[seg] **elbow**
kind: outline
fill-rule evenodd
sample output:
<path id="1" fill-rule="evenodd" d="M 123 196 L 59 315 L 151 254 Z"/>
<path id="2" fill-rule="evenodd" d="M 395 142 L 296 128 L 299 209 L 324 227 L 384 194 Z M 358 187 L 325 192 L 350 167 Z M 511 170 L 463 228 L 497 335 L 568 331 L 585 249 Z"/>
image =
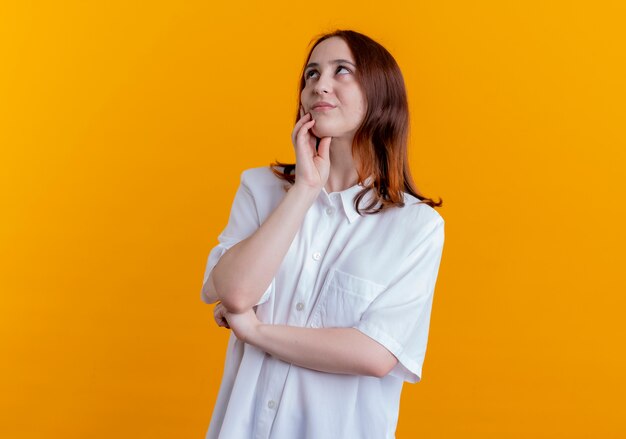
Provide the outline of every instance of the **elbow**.
<path id="1" fill-rule="evenodd" d="M 233 292 L 221 298 L 221 303 L 229 312 L 237 314 L 242 313 L 252 308 L 254 304 L 249 303 L 245 296 L 236 292 Z"/>
<path id="2" fill-rule="evenodd" d="M 215 293 L 216 301 L 220 301 L 227 311 L 236 314 L 242 313 L 253 307 L 257 303 L 250 300 L 253 296 L 247 288 L 236 285 L 222 285 L 221 283 L 217 282 L 211 277 L 211 285 Z"/>
<path id="3" fill-rule="evenodd" d="M 388 350 L 385 346 L 362 333 L 356 327 L 354 329 L 358 335 L 357 341 L 358 339 L 364 343 L 362 347 L 363 349 L 364 359 L 361 363 L 365 371 L 365 375 L 381 378 L 389 374 L 393 368 L 397 365 L 398 361 L 397 357 Z"/>
<path id="4" fill-rule="evenodd" d="M 201 300 L 206 304 L 211 304 L 217 302 L 218 298 L 215 292 L 210 290 L 209 283 L 210 282 L 205 282 L 201 290 Z"/>
<path id="5" fill-rule="evenodd" d="M 397 358 L 391 353 L 387 352 L 385 356 L 374 363 L 372 367 L 371 375 L 378 378 L 382 378 L 387 375 L 391 372 L 398 362 Z"/>
<path id="6" fill-rule="evenodd" d="M 210 300 L 205 294 L 204 290 L 202 290 L 201 293 L 201 301 L 205 304 L 209 304 L 214 303 L 210 301 Z"/>

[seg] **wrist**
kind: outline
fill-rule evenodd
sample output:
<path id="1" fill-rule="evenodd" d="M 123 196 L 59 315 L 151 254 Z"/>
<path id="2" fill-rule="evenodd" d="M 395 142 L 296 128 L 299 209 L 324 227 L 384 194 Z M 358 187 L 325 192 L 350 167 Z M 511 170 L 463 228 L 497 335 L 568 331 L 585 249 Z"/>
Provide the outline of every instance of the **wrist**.
<path id="1" fill-rule="evenodd" d="M 245 342 L 249 344 L 254 346 L 258 346 L 262 337 L 261 331 L 262 331 L 261 327 L 266 325 L 260 322 L 259 322 L 252 326 L 250 331 L 246 334 L 246 338 Z"/>
<path id="2" fill-rule="evenodd" d="M 315 200 L 319 194 L 322 188 L 321 186 L 319 187 L 310 186 L 303 184 L 298 184 L 296 181 L 290 190 L 298 194 L 299 198 L 302 197 L 311 201 L 311 202 Z"/>

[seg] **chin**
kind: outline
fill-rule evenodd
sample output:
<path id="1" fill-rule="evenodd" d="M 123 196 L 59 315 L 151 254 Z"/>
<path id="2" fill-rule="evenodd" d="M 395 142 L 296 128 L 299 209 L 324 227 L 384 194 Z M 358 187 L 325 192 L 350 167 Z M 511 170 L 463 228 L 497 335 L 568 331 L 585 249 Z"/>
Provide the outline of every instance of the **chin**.
<path id="1" fill-rule="evenodd" d="M 337 130 L 323 124 L 317 125 L 318 122 L 316 120 L 316 124 L 311 130 L 314 135 L 319 138 L 328 137 L 335 137 L 338 135 Z"/>

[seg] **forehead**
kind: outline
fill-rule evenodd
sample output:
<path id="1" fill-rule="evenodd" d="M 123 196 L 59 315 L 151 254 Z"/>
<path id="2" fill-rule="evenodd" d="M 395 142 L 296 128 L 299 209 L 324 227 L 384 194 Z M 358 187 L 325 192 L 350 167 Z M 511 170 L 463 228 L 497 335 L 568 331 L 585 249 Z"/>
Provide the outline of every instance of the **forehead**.
<path id="1" fill-rule="evenodd" d="M 348 45 L 342 38 L 336 37 L 332 37 L 323 41 L 317 45 L 311 54 L 309 62 L 320 63 L 325 63 L 331 60 L 339 58 L 354 62 L 351 52 Z"/>

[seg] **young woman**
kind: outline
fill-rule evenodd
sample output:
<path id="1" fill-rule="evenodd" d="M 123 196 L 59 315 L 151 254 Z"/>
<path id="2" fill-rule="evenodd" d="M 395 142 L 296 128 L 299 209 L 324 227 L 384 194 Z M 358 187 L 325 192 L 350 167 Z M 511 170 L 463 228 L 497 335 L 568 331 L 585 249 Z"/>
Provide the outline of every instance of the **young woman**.
<path id="1" fill-rule="evenodd" d="M 216 303 L 214 313 L 217 324 L 231 330 L 222 383 L 206 438 L 236 439 L 263 438 L 293 439 L 360 438 L 394 438 L 403 382 L 419 382 L 425 354 L 434 289 L 444 242 L 444 220 L 432 207 L 442 205 L 417 193 L 407 162 L 408 106 L 402 75 L 393 57 L 379 44 L 358 32 L 341 30 L 322 36 L 313 44 L 301 77 L 299 109 L 292 135 L 297 164 L 281 164 L 244 170 L 227 225 L 208 258 L 202 293 L 205 303 Z"/>

